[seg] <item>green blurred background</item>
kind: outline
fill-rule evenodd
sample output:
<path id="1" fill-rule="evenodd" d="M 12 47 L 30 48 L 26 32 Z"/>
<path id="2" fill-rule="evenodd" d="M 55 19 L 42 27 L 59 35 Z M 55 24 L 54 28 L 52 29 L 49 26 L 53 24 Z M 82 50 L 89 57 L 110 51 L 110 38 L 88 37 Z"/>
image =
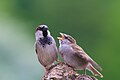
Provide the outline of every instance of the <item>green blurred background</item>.
<path id="1" fill-rule="evenodd" d="M 83 47 L 86 52 L 103 68 L 102 74 L 104 75 L 104 78 L 102 79 L 99 78 L 99 80 L 112 80 L 116 79 L 119 80 L 120 78 L 119 70 L 120 66 L 120 33 L 120 0 L 67 0 L 0 0 L 0 80 L 40 80 L 44 73 L 44 69 L 39 63 L 35 54 L 34 48 L 35 36 L 34 37 L 35 28 L 40 24 L 46 24 L 48 25 L 51 32 L 57 43 L 57 46 L 59 46 L 58 42 L 56 38 L 58 35 L 59 37 L 59 32 L 64 32 L 71 35 L 76 39 L 78 44 Z"/>

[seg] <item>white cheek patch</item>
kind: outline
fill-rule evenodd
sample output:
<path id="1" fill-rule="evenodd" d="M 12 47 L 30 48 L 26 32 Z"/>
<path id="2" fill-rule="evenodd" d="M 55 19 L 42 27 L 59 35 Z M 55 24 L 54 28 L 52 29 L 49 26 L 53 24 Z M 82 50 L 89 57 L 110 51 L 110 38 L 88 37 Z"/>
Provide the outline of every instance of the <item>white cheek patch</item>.
<path id="1" fill-rule="evenodd" d="M 41 37 L 43 37 L 42 31 L 38 31 L 35 33 L 36 39 L 37 40 Z"/>
<path id="2" fill-rule="evenodd" d="M 50 32 L 51 31 L 47 30 L 49 36 L 50 36 Z"/>

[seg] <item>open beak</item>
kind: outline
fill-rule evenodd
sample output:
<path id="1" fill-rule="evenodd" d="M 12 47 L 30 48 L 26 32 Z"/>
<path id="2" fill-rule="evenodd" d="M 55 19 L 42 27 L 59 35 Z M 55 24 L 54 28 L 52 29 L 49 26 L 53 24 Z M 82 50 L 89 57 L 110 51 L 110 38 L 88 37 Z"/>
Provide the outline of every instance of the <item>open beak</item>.
<path id="1" fill-rule="evenodd" d="M 57 39 L 62 40 L 66 39 L 65 38 L 63 33 L 60 33 L 61 37 L 57 37 Z"/>

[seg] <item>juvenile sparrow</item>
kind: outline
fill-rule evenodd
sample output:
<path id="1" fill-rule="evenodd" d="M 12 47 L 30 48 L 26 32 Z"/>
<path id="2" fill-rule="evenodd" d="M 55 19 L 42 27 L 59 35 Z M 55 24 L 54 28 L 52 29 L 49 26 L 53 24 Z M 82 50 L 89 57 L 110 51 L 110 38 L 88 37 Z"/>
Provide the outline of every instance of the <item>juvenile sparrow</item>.
<path id="1" fill-rule="evenodd" d="M 76 40 L 72 37 L 71 36 L 66 34 L 60 33 L 61 35 L 61 37 L 58 37 L 60 45 L 59 48 L 59 52 L 63 58 L 65 63 L 69 65 L 75 69 L 82 70 L 84 70 L 84 75 L 86 75 L 86 69 L 87 69 L 92 72 L 93 75 L 97 75 L 101 77 L 102 79 L 103 75 L 95 69 L 96 68 L 102 70 L 102 69 L 95 61 L 91 59 L 81 47 L 76 44 Z"/>
<path id="2" fill-rule="evenodd" d="M 47 73 L 50 67 L 51 67 L 52 63 L 54 63 L 54 61 L 57 61 L 58 57 L 57 53 L 58 51 L 56 45 L 56 43 L 54 39 L 51 35 L 48 29 L 47 25 L 39 25 L 36 29 L 35 35 L 36 39 L 35 44 L 35 50 L 38 57 L 39 62 L 45 67 Z"/>

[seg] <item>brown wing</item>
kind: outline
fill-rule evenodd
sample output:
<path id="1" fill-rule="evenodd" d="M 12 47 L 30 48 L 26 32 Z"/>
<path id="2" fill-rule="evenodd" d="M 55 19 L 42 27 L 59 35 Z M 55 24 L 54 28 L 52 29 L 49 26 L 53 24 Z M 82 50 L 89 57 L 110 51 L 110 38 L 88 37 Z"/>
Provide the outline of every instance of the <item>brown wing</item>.
<path id="1" fill-rule="evenodd" d="M 79 46 L 75 44 L 73 45 L 72 46 L 73 50 L 74 48 L 75 54 L 76 54 L 89 62 L 96 68 L 100 70 L 102 70 L 102 68 L 93 60 L 91 60 L 93 59 L 89 57 L 83 49 Z"/>
<path id="2" fill-rule="evenodd" d="M 87 55 L 82 48 L 75 44 L 76 45 L 72 45 L 72 47 L 75 52 L 74 53 L 83 58 L 87 60 L 88 60 L 88 56 Z"/>

